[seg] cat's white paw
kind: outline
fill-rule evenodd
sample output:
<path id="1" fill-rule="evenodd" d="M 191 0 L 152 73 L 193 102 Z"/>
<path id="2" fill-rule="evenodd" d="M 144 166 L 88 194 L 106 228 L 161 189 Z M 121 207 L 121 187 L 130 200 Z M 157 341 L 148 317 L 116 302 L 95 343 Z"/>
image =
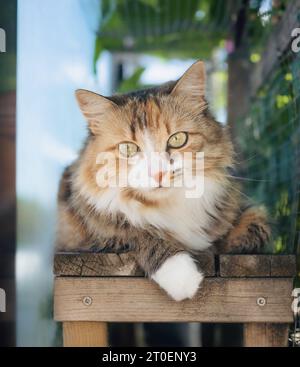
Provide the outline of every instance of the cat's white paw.
<path id="1" fill-rule="evenodd" d="M 179 301 L 183 300 L 187 298 L 192 298 L 197 291 L 204 277 L 199 271 L 194 261 L 190 255 L 186 253 L 179 253 L 167 259 L 162 265 L 151 277 L 154 281 L 158 283 L 174 300 Z"/>

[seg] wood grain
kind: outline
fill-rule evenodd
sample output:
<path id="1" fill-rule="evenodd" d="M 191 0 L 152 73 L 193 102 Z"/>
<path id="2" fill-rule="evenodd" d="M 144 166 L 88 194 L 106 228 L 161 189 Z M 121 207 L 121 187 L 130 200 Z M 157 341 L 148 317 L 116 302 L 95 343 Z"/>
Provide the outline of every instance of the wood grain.
<path id="1" fill-rule="evenodd" d="M 288 334 L 289 326 L 288 324 L 258 323 L 245 323 L 244 326 L 244 347 L 287 347 L 288 343 Z"/>
<path id="2" fill-rule="evenodd" d="M 292 277 L 296 275 L 296 259 L 294 255 L 220 255 L 220 276 L 223 277 Z"/>
<path id="3" fill-rule="evenodd" d="M 205 252 L 200 254 L 196 257 L 199 268 L 204 272 L 206 276 L 214 276 L 217 272 L 223 277 L 291 277 L 296 275 L 296 259 L 294 255 L 219 255 L 219 268 L 215 268 L 215 259 L 213 253 Z M 54 259 L 54 274 L 57 276 L 79 276 L 83 277 L 96 276 L 144 276 L 143 272 L 136 263 L 132 252 L 120 253 L 107 253 L 102 252 L 98 253 L 56 253 Z"/>
<path id="4" fill-rule="evenodd" d="M 107 324 L 102 322 L 82 321 L 69 321 L 63 323 L 63 343 L 64 347 L 104 347 L 108 346 L 108 337 Z"/>
<path id="5" fill-rule="evenodd" d="M 274 277 L 292 277 L 296 276 L 297 272 L 296 256 L 294 255 L 274 255 L 270 257 L 271 267 L 271 276 Z"/>
<path id="6" fill-rule="evenodd" d="M 144 273 L 136 263 L 132 252 L 116 253 L 99 252 L 97 253 L 56 253 L 54 259 L 54 274 L 57 276 L 79 276 L 83 277 L 94 276 L 144 276 Z M 196 257 L 199 268 L 203 271 L 206 276 L 215 276 L 215 264 L 214 255 L 209 252 L 203 252 Z"/>
<path id="7" fill-rule="evenodd" d="M 80 253 L 59 253 L 55 255 L 54 262 L 54 273 L 58 276 L 80 276 L 84 277 L 93 276 L 108 276 L 106 275 L 115 276 L 143 276 L 143 273 L 136 263 L 131 251 L 127 253 Z"/>
<path id="8" fill-rule="evenodd" d="M 93 278 L 59 277 L 55 279 L 54 304 L 54 311 L 55 319 L 59 321 L 103 321 L 126 322 L 161 322 L 165 321 L 188 322 L 292 322 L 291 301 L 291 293 L 293 284 L 292 279 L 257 279 L 244 279 L 206 278 L 199 292 L 193 299 L 180 302 L 175 302 L 161 289 L 155 283 L 143 278 L 129 278 L 121 277 Z M 265 306 L 258 306 L 257 299 L 261 297 L 265 297 L 266 302 Z M 92 303 L 87 306 L 83 301 L 86 296 L 92 298 Z"/>

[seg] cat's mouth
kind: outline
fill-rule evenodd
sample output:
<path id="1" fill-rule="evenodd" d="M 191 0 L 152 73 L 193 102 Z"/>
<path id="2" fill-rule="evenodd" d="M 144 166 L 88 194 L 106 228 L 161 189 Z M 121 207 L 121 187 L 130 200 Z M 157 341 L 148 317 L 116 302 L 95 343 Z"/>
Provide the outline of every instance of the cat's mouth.
<path id="1" fill-rule="evenodd" d="M 165 186 L 161 185 L 157 185 L 159 186 L 151 187 L 142 187 L 138 188 L 140 187 L 132 188 L 133 189 L 134 189 L 143 193 L 149 193 L 161 191 L 165 190 L 169 190 L 172 188 L 170 187 Z"/>
<path id="2" fill-rule="evenodd" d="M 153 190 L 158 191 L 166 190 L 170 189 L 170 187 L 166 187 L 162 185 L 158 185 L 160 186 L 153 188 Z"/>

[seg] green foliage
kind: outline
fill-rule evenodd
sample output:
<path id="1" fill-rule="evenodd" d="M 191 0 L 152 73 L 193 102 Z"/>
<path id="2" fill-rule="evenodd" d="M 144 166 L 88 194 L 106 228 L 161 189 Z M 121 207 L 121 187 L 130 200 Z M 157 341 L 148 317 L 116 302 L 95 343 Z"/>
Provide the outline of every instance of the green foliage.
<path id="1" fill-rule="evenodd" d="M 286 55 L 280 66 L 274 70 L 269 79 L 265 82 L 263 87 L 253 99 L 250 112 L 246 119 L 241 120 L 238 126 L 238 136 L 239 144 L 246 159 L 249 159 L 243 173 L 246 177 L 256 180 L 247 182 L 247 195 L 267 204 L 274 222 L 274 243 L 273 251 L 278 252 L 294 252 L 299 244 L 300 222 L 300 199 L 299 195 L 300 187 L 300 54 L 291 53 Z"/>
<path id="2" fill-rule="evenodd" d="M 289 1 L 287 0 L 280 0 L 272 2 L 272 8 L 268 11 L 262 12 L 260 11 L 263 1 L 264 0 L 255 0 L 250 2 L 250 6 L 248 10 L 247 23 L 247 33 L 248 43 L 250 47 L 251 51 L 251 55 L 260 55 L 264 48 L 266 41 L 276 25 L 277 25 L 285 11 Z M 251 60 L 253 62 L 257 62 L 252 60 Z"/>
<path id="3" fill-rule="evenodd" d="M 140 78 L 143 73 L 145 70 L 145 68 L 143 67 L 138 67 L 133 73 L 130 77 L 122 81 L 118 88 L 118 92 L 121 93 L 125 93 L 134 90 L 136 90 L 142 87 L 142 85 L 140 82 Z"/>
<path id="4" fill-rule="evenodd" d="M 96 65 L 97 61 L 100 56 L 102 51 L 103 51 L 104 47 L 103 46 L 101 37 L 97 37 L 95 41 L 94 53 L 93 58 L 93 70 L 95 75 L 96 73 Z"/>
<path id="5" fill-rule="evenodd" d="M 95 47 L 94 64 L 103 50 L 145 52 L 176 57 L 208 58 L 221 39 L 227 38 L 228 28 L 233 10 L 239 6 L 240 0 L 236 1 L 234 6 L 230 3 L 219 0 L 189 0 L 185 1 L 179 0 L 102 0 L 102 15 Z"/>

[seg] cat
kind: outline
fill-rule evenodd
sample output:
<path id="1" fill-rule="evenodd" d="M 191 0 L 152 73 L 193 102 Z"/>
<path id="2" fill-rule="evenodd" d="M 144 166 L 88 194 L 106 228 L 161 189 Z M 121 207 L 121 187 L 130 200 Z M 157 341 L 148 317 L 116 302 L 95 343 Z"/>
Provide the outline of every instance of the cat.
<path id="1" fill-rule="evenodd" d="M 227 128 L 212 117 L 205 96 L 205 67 L 203 61 L 196 61 L 178 81 L 165 83 L 161 86 L 121 95 L 106 97 L 84 90 L 77 90 L 76 95 L 79 106 L 88 124 L 88 136 L 77 160 L 65 169 L 61 179 L 58 197 L 58 213 L 57 251 L 70 251 L 94 248 L 116 251 L 128 247 L 132 249 L 137 262 L 147 275 L 177 301 L 193 297 L 204 278 L 194 259 L 194 254 L 208 249 L 218 252 L 254 252 L 270 240 L 270 231 L 266 209 L 247 204 L 235 179 L 230 173 L 234 165 L 234 149 Z M 187 198 L 187 186 L 175 187 L 174 183 L 181 179 L 186 170 L 203 179 L 202 194 Z M 99 183 L 104 176 L 115 179 L 118 175 L 122 176 L 124 167 L 128 170 L 127 179 L 125 186 L 110 185 L 108 180 Z M 192 154 L 190 169 L 183 169 L 184 153 Z M 98 155 L 104 152 L 114 158 L 111 162 L 99 160 Z M 203 153 L 199 160 L 195 156 L 198 151 Z M 151 155 L 155 157 L 156 165 L 149 159 Z M 199 161 L 203 162 L 200 168 L 195 164 Z M 167 176 L 168 185 L 163 184 Z"/>

